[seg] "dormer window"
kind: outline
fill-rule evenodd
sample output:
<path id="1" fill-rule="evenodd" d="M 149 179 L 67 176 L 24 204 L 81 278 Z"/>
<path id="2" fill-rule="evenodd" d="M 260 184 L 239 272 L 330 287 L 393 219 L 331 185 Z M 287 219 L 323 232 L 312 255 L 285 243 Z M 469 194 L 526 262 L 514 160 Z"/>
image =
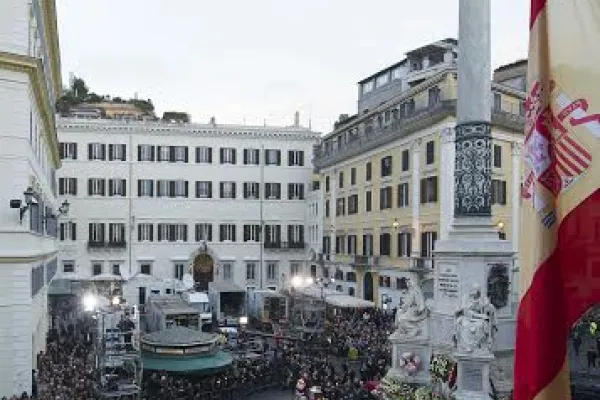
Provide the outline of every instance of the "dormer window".
<path id="1" fill-rule="evenodd" d="M 371 92 L 373 89 L 373 82 L 372 80 L 364 83 L 363 82 L 362 89 L 363 94 L 365 94 Z"/>
<path id="2" fill-rule="evenodd" d="M 410 64 L 411 68 L 410 67 L 411 71 L 417 71 L 422 69 L 422 61 L 420 60 L 411 60 Z"/>
<path id="3" fill-rule="evenodd" d="M 376 81 L 377 85 L 378 88 L 383 86 L 389 82 L 389 73 L 385 73 L 385 74 L 378 76 Z"/>

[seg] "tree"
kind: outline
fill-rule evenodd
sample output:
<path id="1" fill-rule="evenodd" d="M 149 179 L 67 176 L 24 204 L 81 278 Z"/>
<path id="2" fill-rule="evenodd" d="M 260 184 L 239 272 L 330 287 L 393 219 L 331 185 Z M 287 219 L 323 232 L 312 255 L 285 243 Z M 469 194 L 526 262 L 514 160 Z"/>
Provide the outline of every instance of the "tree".
<path id="1" fill-rule="evenodd" d="M 189 123 L 190 119 L 189 114 L 181 112 L 172 111 L 168 111 L 163 113 L 163 118 L 161 118 L 165 121 L 171 121 L 185 123 Z"/>
<path id="2" fill-rule="evenodd" d="M 89 91 L 89 89 L 83 79 L 76 77 L 75 77 L 72 84 L 71 89 L 72 92 L 75 98 L 82 102 L 87 98 Z"/>

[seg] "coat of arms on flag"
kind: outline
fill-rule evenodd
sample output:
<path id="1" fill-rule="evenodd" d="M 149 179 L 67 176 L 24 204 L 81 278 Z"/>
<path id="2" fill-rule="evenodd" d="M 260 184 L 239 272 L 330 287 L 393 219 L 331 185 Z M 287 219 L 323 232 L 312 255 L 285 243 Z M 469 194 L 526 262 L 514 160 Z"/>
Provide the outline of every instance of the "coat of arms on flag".
<path id="1" fill-rule="evenodd" d="M 573 132 L 568 129 L 562 122 L 564 112 L 559 113 L 562 118 L 558 119 L 554 115 L 551 105 L 543 107 L 541 101 L 543 97 L 543 90 L 539 83 L 534 84 L 526 102 L 527 132 L 525 143 L 525 159 L 529 169 L 523 185 L 522 196 L 527 199 L 531 199 L 536 210 L 540 214 L 542 221 L 549 228 L 556 218 L 549 215 L 555 213 L 548 201 L 545 201 L 540 193 L 536 193 L 536 181 L 555 197 L 567 189 L 588 169 L 592 160 L 591 155 L 577 139 Z M 553 83 L 549 89 L 555 94 L 557 88 Z M 563 94 L 559 92 L 557 98 L 562 98 Z"/>

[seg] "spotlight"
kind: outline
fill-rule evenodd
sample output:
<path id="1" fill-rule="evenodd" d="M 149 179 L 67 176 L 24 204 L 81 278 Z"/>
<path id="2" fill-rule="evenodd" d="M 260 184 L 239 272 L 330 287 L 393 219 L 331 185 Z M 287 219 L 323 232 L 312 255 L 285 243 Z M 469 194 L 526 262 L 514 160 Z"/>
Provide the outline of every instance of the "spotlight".
<path id="1" fill-rule="evenodd" d="M 95 295 L 91 294 L 86 294 L 83 299 L 84 312 L 85 311 L 92 311 L 96 308 L 97 304 L 97 299 Z"/>
<path id="2" fill-rule="evenodd" d="M 312 285 L 314 283 L 314 279 L 312 277 L 308 277 L 307 279 L 306 277 L 306 284 L 308 285 Z"/>
<path id="3" fill-rule="evenodd" d="M 112 305 L 114 306 L 118 306 L 120 304 L 121 300 L 119 296 L 114 296 L 111 301 Z"/>
<path id="4" fill-rule="evenodd" d="M 293 287 L 297 288 L 301 286 L 302 284 L 302 278 L 299 276 L 293 276 L 291 282 Z"/>
<path id="5" fill-rule="evenodd" d="M 240 317 L 239 321 L 240 325 L 246 325 L 248 322 L 248 318 L 247 316 L 244 316 Z"/>

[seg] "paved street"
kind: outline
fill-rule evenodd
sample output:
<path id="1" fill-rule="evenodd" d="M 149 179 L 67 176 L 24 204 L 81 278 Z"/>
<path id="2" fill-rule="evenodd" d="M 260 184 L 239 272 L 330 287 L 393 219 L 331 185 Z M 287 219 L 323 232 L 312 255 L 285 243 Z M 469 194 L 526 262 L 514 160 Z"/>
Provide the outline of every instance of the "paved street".
<path id="1" fill-rule="evenodd" d="M 257 394 L 249 398 L 249 400 L 293 400 L 293 393 L 290 391 L 283 392 L 279 390 L 273 390 L 271 391 Z"/>

